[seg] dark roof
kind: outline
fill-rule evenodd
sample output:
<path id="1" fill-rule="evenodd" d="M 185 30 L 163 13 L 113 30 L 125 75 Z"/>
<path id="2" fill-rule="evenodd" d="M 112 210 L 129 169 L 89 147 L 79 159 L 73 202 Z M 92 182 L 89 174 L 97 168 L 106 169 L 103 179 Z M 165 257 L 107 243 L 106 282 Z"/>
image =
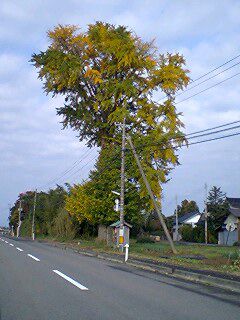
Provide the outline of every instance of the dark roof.
<path id="1" fill-rule="evenodd" d="M 231 213 L 232 214 L 236 217 L 240 217 L 240 209 L 236 208 L 231 208 L 231 206 L 229 210 Z"/>
<path id="2" fill-rule="evenodd" d="M 187 220 L 191 218 L 196 217 L 194 216 L 201 214 L 197 211 L 193 211 L 195 212 L 190 212 L 186 214 L 185 215 L 178 218 L 178 222 L 179 224 L 183 223 Z M 174 222 L 174 226 L 176 223 L 177 222 Z"/>
<path id="3" fill-rule="evenodd" d="M 120 220 L 116 221 L 116 222 L 111 224 L 110 227 L 120 227 Z M 128 228 L 132 228 L 132 225 L 124 221 L 124 225 L 130 227 Z"/>
<path id="4" fill-rule="evenodd" d="M 230 206 L 229 211 L 236 217 L 240 217 L 240 198 L 226 198 Z"/>
<path id="5" fill-rule="evenodd" d="M 240 209 L 240 198 L 227 198 L 229 197 L 226 198 L 230 206 L 231 207 Z"/>

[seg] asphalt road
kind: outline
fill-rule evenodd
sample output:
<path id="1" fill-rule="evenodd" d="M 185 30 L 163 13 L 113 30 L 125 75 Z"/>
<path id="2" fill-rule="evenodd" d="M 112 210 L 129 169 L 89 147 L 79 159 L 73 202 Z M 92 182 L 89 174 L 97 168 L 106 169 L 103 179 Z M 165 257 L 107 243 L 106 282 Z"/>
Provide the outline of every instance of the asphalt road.
<path id="1" fill-rule="evenodd" d="M 128 266 L 116 264 L 53 247 L 49 245 L 36 242 L 20 240 L 17 241 L 0 235 L 0 306 L 1 320 L 85 320 L 124 320 L 128 319 L 135 320 L 171 320 L 205 320 L 240 319 L 240 295 L 226 292 L 222 290 L 178 280 L 144 271 L 140 271 Z"/>

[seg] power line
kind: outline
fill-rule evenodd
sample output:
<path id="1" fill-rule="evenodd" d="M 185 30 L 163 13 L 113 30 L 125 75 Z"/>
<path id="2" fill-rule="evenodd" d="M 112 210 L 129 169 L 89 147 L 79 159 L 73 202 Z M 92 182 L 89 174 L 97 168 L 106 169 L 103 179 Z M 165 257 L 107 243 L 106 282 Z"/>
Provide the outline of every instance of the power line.
<path id="1" fill-rule="evenodd" d="M 77 170 L 71 174 L 67 177 L 68 179 L 73 176 L 75 175 L 85 167 L 88 165 L 89 165 L 90 162 L 97 159 L 98 157 L 99 156 L 94 156 L 93 158 L 89 160 L 89 162 L 85 164 Z"/>
<path id="2" fill-rule="evenodd" d="M 222 64 L 213 69 L 197 78 L 191 81 L 191 84 L 198 81 L 199 80 L 210 74 L 219 69 L 225 65 L 240 57 L 240 55 L 238 55 L 234 57 Z M 207 79 L 192 87 L 186 89 L 179 93 L 175 95 L 175 97 L 183 94 L 187 91 L 188 91 L 205 82 L 228 70 L 235 66 L 239 64 L 240 62 L 239 62 L 234 65 L 226 69 L 211 77 Z M 160 101 L 164 99 L 164 98 L 169 97 L 166 95 L 159 100 Z"/>
<path id="3" fill-rule="evenodd" d="M 202 143 L 212 141 L 226 138 L 234 136 L 239 135 L 240 133 L 235 133 L 233 134 L 227 135 L 219 137 L 203 140 L 201 141 L 191 142 L 187 144 L 184 144 L 181 146 L 186 147 L 190 145 L 193 145 Z M 118 154 L 108 161 L 110 163 L 96 174 L 98 175 L 102 174 L 105 170 L 109 169 L 113 162 L 118 159 L 119 161 L 119 156 Z M 71 175 L 66 178 L 68 178 L 74 175 L 85 167 L 88 163 L 84 165 L 75 172 L 71 174 Z M 90 161 L 94 160 L 98 157 L 96 157 L 90 160 Z M 144 146 L 138 147 L 135 148 L 137 149 L 141 148 Z M 171 148 L 164 148 L 164 150 L 169 149 L 173 149 Z M 126 149 L 126 151 L 130 151 L 130 149 Z M 222 132 L 222 129 L 221 131 L 218 132 Z M 84 180 L 87 181 L 88 179 Z M 119 150 L 121 150 L 120 147 Z M 236 126 L 239 127 L 240 127 L 240 126 Z M 223 131 L 225 131 L 224 129 Z M 156 145 L 155 143 L 154 145 Z"/>
<path id="4" fill-rule="evenodd" d="M 191 87 L 190 87 L 175 95 L 175 97 L 179 96 L 191 90 L 208 81 L 220 75 L 221 74 L 222 74 L 227 71 L 240 64 L 240 62 L 237 63 L 227 68 L 212 76 Z"/>
<path id="5" fill-rule="evenodd" d="M 88 150 L 84 153 L 82 157 L 74 162 L 72 166 L 64 171 L 57 177 L 56 177 L 48 182 L 39 188 L 45 188 L 45 187 L 54 183 L 58 181 L 68 173 L 70 172 L 84 160 L 88 157 L 87 156 L 91 154 L 96 148 L 95 146 L 95 148 Z"/>
<path id="6" fill-rule="evenodd" d="M 198 133 L 205 132 L 215 129 L 230 125 L 231 124 L 239 123 L 240 121 L 240 120 L 232 122 L 229 123 L 214 127 L 203 130 L 197 131 L 186 135 L 186 136 L 193 135 Z M 225 131 L 232 130 L 240 127 L 240 126 L 233 126 L 235 127 L 227 128 L 222 130 L 214 131 L 216 132 L 211 132 L 201 135 L 190 137 L 187 139 L 191 139 L 195 138 L 209 135 L 219 133 Z M 69 169 L 64 171 L 64 174 L 56 179 L 51 180 L 50 182 L 44 185 L 44 187 L 55 182 L 56 181 L 60 180 L 62 178 L 68 173 L 75 167 L 76 167 L 76 163 L 80 160 L 76 161 L 74 166 Z M 92 161 L 96 159 L 97 159 L 96 155 L 95 157 L 91 159 L 88 163 L 85 164 L 77 170 L 66 177 L 68 179 L 73 176 L 75 175 L 85 167 Z M 202 143 L 201 141 L 199 142 L 189 143 L 188 145 L 200 143 Z M 211 141 L 215 139 L 216 138 L 212 139 L 204 140 L 203 142 Z M 176 141 L 180 138 L 176 138 L 171 140 L 175 141 L 174 140 Z M 85 158 L 81 158 L 79 163 L 83 161 L 84 159 Z M 87 154 L 86 154 L 85 152 L 86 156 L 89 155 L 89 151 Z M 226 137 L 230 137 L 233 135 L 229 135 Z M 218 137 L 216 140 L 219 139 Z M 119 157 L 119 155 L 116 156 Z M 110 163 L 112 161 L 111 159 Z"/>
<path id="7" fill-rule="evenodd" d="M 227 61 L 219 66 L 213 69 L 197 78 L 192 81 L 192 83 L 197 81 L 208 75 L 213 72 L 219 69 L 230 62 L 240 57 L 240 54 L 236 56 Z"/>
<path id="8" fill-rule="evenodd" d="M 239 124 L 238 126 L 234 126 L 232 127 L 219 130 L 210 132 L 209 133 L 205 133 L 198 135 L 193 136 L 188 138 L 188 140 L 191 139 L 195 138 L 200 137 L 206 136 L 218 133 L 227 131 L 239 128 L 240 126 Z"/>
<path id="9" fill-rule="evenodd" d="M 218 140 L 226 138 L 235 136 L 240 135 L 240 132 L 236 133 L 228 135 L 223 136 L 210 139 L 200 141 L 189 143 L 188 145 L 191 145 L 202 143 L 211 141 Z M 187 145 L 183 145 L 183 146 L 187 146 Z"/>
<path id="10" fill-rule="evenodd" d="M 181 145 L 181 147 L 188 147 L 188 146 L 200 143 L 222 139 L 235 136 L 240 135 L 240 132 L 238 132 L 236 133 L 227 135 L 214 138 L 192 142 L 184 144 Z M 162 148 L 162 150 L 166 150 L 179 149 L 180 147 L 175 147 L 174 146 L 170 147 Z M 148 144 L 148 146 L 157 146 L 161 147 L 163 145 L 160 143 L 154 143 L 152 144 Z M 146 145 L 140 145 L 135 148 L 138 149 L 143 150 L 143 147 Z M 170 139 L 169 142 L 170 142 L 174 139 Z"/>
<path id="11" fill-rule="evenodd" d="M 240 72 L 235 74 L 234 75 L 219 82 L 199 92 L 197 92 L 197 93 L 186 98 L 175 103 L 177 104 L 181 103 L 187 100 L 200 94 L 217 86 L 226 81 L 231 79 L 236 76 L 240 74 Z"/>
<path id="12" fill-rule="evenodd" d="M 236 121 L 231 122 L 221 125 L 217 126 L 202 130 L 190 133 L 185 135 L 186 136 L 188 136 L 204 132 L 216 129 L 230 125 L 235 124 L 240 122 L 240 120 L 238 120 Z"/>

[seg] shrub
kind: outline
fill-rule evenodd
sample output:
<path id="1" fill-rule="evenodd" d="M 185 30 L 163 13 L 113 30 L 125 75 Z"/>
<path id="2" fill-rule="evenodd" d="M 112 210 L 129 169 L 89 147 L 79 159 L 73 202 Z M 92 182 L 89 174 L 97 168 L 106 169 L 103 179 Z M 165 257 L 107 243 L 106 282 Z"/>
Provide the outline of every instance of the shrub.
<path id="1" fill-rule="evenodd" d="M 192 242 L 194 241 L 193 228 L 191 225 L 184 225 L 181 227 L 181 231 L 182 239 L 183 241 Z"/>
<path id="2" fill-rule="evenodd" d="M 148 236 L 142 236 L 138 238 L 136 242 L 139 243 L 155 243 L 155 241 Z"/>
<path id="3" fill-rule="evenodd" d="M 27 237 L 31 237 L 32 235 L 32 222 L 28 219 L 27 219 L 23 221 L 20 229 L 20 236 Z"/>
<path id="4" fill-rule="evenodd" d="M 233 246 L 240 246 L 240 241 L 237 241 L 233 243 Z"/>
<path id="5" fill-rule="evenodd" d="M 73 239 L 75 237 L 76 231 L 72 221 L 71 218 L 68 213 L 65 209 L 61 208 L 58 214 L 54 220 L 53 226 L 52 229 L 52 234 L 57 237 L 69 239 Z"/>

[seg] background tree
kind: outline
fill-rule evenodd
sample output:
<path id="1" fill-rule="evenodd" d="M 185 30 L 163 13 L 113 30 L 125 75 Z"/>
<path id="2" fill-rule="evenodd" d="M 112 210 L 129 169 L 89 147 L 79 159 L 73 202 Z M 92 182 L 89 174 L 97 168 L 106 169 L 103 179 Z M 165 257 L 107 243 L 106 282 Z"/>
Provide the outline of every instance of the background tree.
<path id="1" fill-rule="evenodd" d="M 192 200 L 190 200 L 184 199 L 181 203 L 181 205 L 178 205 L 177 208 L 178 212 L 178 216 L 180 217 L 188 213 L 196 211 L 199 212 L 199 208 L 196 202 Z"/>
<path id="2" fill-rule="evenodd" d="M 208 205 L 221 205 L 225 203 L 226 199 L 226 193 L 222 192 L 220 187 L 213 186 L 210 190 L 208 195 L 207 200 Z"/>
<path id="3" fill-rule="evenodd" d="M 56 236 L 56 232 L 61 229 L 60 227 L 61 223 L 67 223 L 66 228 L 64 235 L 68 234 L 71 238 L 73 233 L 75 233 L 76 228 L 75 227 L 76 221 L 72 219 L 74 221 L 69 221 L 68 217 L 63 211 L 65 204 L 65 200 L 67 193 L 64 187 L 60 186 L 55 187 L 57 188 L 51 189 L 47 192 L 37 192 L 37 198 L 35 218 L 36 235 L 52 235 Z M 31 236 L 32 228 L 32 218 L 34 197 L 35 191 L 28 191 L 19 195 L 14 205 L 11 209 L 9 219 L 9 224 L 14 226 L 15 234 L 18 225 L 19 215 L 19 211 L 18 211 L 20 200 L 22 201 L 23 215 L 23 219 L 21 229 L 21 235 L 26 236 Z M 68 230 L 73 224 L 74 226 L 72 233 Z M 58 236 L 62 236 L 60 233 Z"/>
<path id="4" fill-rule="evenodd" d="M 161 183 L 166 182 L 166 176 L 173 167 L 178 164 L 176 149 L 181 146 L 184 140 L 184 136 L 181 131 L 183 125 L 174 105 L 174 96 L 177 91 L 183 89 L 189 82 L 184 58 L 178 54 L 158 54 L 152 42 L 144 42 L 132 32 L 123 26 L 116 26 L 106 23 L 99 22 L 89 25 L 86 32 L 82 32 L 75 26 L 58 26 L 48 33 L 50 44 L 46 51 L 33 55 L 31 60 L 39 72 L 39 77 L 44 83 L 45 92 L 55 95 L 63 95 L 65 99 L 64 105 L 56 110 L 63 119 L 64 128 L 69 126 L 78 132 L 79 139 L 87 141 L 88 146 L 96 145 L 104 148 L 109 142 L 120 141 L 121 129 L 120 124 L 125 116 L 127 131 L 132 133 L 147 176 L 156 195 L 161 199 Z M 166 96 L 162 103 L 155 102 L 153 96 L 158 90 Z M 139 175 L 138 177 L 142 191 L 144 197 L 147 193 Z"/>
<path id="5" fill-rule="evenodd" d="M 210 190 L 207 199 L 207 206 L 209 214 L 208 221 L 209 229 L 217 241 L 217 234 L 216 229 L 222 224 L 223 220 L 229 212 L 229 206 L 227 201 L 226 200 L 226 193 L 222 192 L 220 187 L 213 186 Z"/>

